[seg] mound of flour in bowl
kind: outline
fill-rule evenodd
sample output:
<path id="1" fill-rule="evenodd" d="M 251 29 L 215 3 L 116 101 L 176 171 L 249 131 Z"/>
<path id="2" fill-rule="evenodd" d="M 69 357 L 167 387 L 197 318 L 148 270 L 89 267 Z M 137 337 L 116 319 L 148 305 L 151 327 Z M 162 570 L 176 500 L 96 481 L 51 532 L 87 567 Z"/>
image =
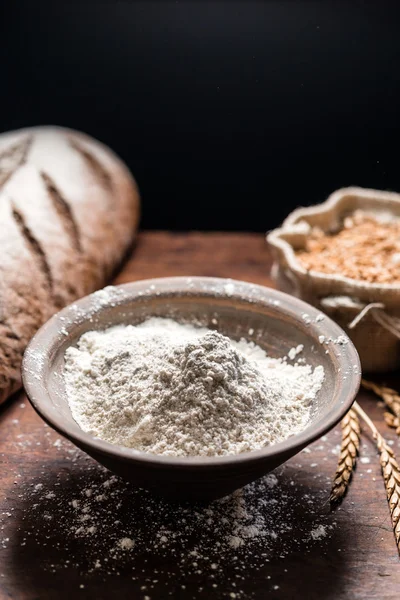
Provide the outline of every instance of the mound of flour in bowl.
<path id="1" fill-rule="evenodd" d="M 269 358 L 260 347 L 243 339 L 238 342 L 209 329 L 178 323 L 170 319 L 151 318 L 140 325 L 115 326 L 104 331 L 91 331 L 81 337 L 76 348 L 71 346 L 65 353 L 65 382 L 69 404 L 74 418 L 83 430 L 111 443 L 134 448 L 141 451 L 174 456 L 209 456 L 234 454 L 257 449 L 281 441 L 304 428 L 309 417 L 311 403 L 323 382 L 324 374 L 322 365 L 313 369 L 309 365 L 290 364 L 285 360 Z"/>

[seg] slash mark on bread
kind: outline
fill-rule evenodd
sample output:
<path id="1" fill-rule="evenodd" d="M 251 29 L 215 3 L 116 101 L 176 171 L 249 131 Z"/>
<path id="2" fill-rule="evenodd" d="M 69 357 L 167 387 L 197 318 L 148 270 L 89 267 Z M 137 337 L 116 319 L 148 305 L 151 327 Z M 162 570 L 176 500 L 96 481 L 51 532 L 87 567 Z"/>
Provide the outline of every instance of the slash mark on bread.
<path id="1" fill-rule="evenodd" d="M 0 319 L 0 325 L 1 335 L 2 335 L 10 339 L 20 341 L 21 339 L 19 335 L 13 330 L 11 326 L 6 320 L 2 319 Z"/>
<path id="2" fill-rule="evenodd" d="M 24 139 L 4 149 L 0 154 L 0 189 L 7 182 L 18 168 L 26 162 L 27 155 L 32 142 L 33 136 L 30 135 L 25 137 Z"/>
<path id="3" fill-rule="evenodd" d="M 84 161 L 95 177 L 99 182 L 107 191 L 111 192 L 113 189 L 113 182 L 111 176 L 95 155 L 88 150 L 75 139 L 69 138 L 69 142 L 72 148 L 74 148 L 82 157 Z"/>
<path id="4" fill-rule="evenodd" d="M 41 245 L 27 225 L 21 212 L 17 209 L 13 203 L 11 205 L 13 217 L 17 226 L 41 272 L 45 278 L 47 286 L 53 296 L 53 279 L 46 255 Z"/>
<path id="5" fill-rule="evenodd" d="M 70 206 L 59 190 L 50 176 L 44 172 L 40 173 L 48 194 L 58 215 L 64 229 L 69 237 L 72 247 L 81 254 L 82 249 L 79 229 Z"/>

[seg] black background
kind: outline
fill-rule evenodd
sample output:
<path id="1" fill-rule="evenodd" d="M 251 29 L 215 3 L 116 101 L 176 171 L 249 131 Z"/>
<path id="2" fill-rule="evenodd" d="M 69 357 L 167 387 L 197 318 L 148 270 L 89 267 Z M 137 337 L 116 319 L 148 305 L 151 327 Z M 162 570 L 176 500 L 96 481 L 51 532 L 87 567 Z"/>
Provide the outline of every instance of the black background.
<path id="1" fill-rule="evenodd" d="M 400 94 L 400 21 L 396 13 L 396 3 L 349 1 L 204 2 L 156 2 L 10 3 L 0 19 L 1 76 L 0 81 L 0 130 L 50 123 L 81 129 L 109 144 L 126 160 L 137 178 L 143 196 L 143 227 L 179 229 L 227 229 L 266 230 L 278 224 L 293 207 L 322 201 L 333 189 L 352 184 L 400 191 L 399 126 Z"/>

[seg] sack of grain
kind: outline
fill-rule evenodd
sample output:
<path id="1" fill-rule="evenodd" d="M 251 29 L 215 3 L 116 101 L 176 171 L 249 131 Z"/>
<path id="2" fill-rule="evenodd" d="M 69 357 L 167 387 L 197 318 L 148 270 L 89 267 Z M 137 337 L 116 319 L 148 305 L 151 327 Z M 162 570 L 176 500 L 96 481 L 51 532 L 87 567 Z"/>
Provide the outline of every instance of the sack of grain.
<path id="1" fill-rule="evenodd" d="M 400 194 L 352 187 L 336 191 L 322 204 L 306 208 L 299 208 L 289 215 L 280 228 L 266 235 L 274 256 L 272 274 L 279 287 L 318 307 L 336 321 L 350 336 L 359 352 L 363 370 L 371 372 L 382 372 L 400 367 L 400 263 L 394 261 L 378 267 L 369 265 L 368 253 L 373 257 L 374 249 L 372 242 L 366 256 L 359 260 L 353 277 L 352 244 L 349 234 L 346 241 L 347 246 L 343 250 L 343 268 L 340 267 L 339 256 L 331 265 L 307 266 L 300 260 L 314 231 L 319 231 L 321 236 L 338 233 L 358 210 L 379 222 L 396 223 L 400 217 Z M 384 249 L 388 256 L 398 256 L 397 249 L 386 242 Z M 400 242 L 399 235 L 395 244 Z M 368 277 L 368 268 L 372 269 Z"/>

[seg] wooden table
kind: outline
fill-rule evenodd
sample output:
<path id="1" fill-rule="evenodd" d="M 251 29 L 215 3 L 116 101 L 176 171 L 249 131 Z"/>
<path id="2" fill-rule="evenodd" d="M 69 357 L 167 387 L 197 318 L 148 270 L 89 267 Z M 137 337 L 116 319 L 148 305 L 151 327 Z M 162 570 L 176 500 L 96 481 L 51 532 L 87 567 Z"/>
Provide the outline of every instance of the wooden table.
<path id="1" fill-rule="evenodd" d="M 340 433 L 339 427 L 277 471 L 277 485 L 269 492 L 264 491 L 269 522 L 277 533 L 267 539 L 265 558 L 243 556 L 240 550 L 219 556 L 217 551 L 218 566 L 193 567 L 195 560 L 183 561 L 179 554 L 152 552 L 151 521 L 161 530 L 164 525 L 165 504 L 139 491 L 130 501 L 129 491 L 118 492 L 119 481 L 104 484 L 109 478 L 96 464 L 44 425 L 21 393 L 0 409 L 0 459 L 1 463 L 0 500 L 0 597 L 21 600 L 79 598 L 126 598 L 159 600 L 169 597 L 183 599 L 251 598 L 358 599 L 395 599 L 400 594 L 400 563 L 394 541 L 384 489 L 374 445 L 367 434 L 363 437 L 362 454 L 350 491 L 340 509 L 331 515 L 327 501 L 331 478 L 335 470 Z M 143 278 L 178 275 L 201 275 L 229 277 L 269 285 L 270 258 L 262 235 L 219 233 L 182 233 L 144 232 L 116 280 L 120 283 Z M 76 531 L 76 518 L 70 515 L 90 486 L 97 490 L 108 485 L 116 486 L 117 491 L 104 495 L 108 513 L 115 511 L 117 532 L 140 529 L 141 547 L 108 557 L 110 574 L 93 562 L 114 532 L 109 528 L 82 538 Z M 372 395 L 362 392 L 359 399 L 400 456 L 399 440 L 382 422 L 382 409 Z M 139 520 L 148 503 L 157 508 L 149 520 L 148 549 L 145 553 L 147 526 Z M 184 545 L 188 556 L 200 540 L 195 537 Z M 196 536 L 207 537 L 210 532 L 200 531 Z"/>

